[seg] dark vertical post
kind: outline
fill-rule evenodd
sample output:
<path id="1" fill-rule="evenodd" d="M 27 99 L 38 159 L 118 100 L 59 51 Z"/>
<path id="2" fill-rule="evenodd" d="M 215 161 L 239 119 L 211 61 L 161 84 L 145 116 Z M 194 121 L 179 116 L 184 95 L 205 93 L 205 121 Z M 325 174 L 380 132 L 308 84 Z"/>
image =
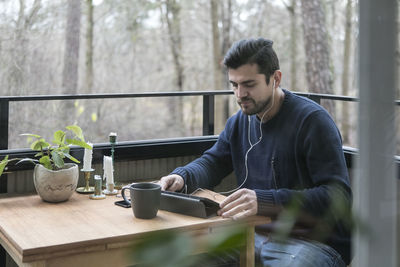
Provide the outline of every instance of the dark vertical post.
<path id="1" fill-rule="evenodd" d="M 8 136 L 9 116 L 9 100 L 5 99 L 1 99 L 0 102 L 0 150 L 3 149 L 8 149 Z M 7 176 L 3 174 L 0 178 L 0 193 L 6 193 L 7 191 Z"/>
<path id="2" fill-rule="evenodd" d="M 8 134 L 9 114 L 9 101 L 7 100 L 0 100 L 0 149 L 7 149 L 8 147 Z M 7 175 L 3 174 L 5 175 L 0 176 L 0 193 L 6 193 L 7 191 Z M 6 253 L 5 249 L 1 246 L 0 247 L 0 266 L 5 266 L 6 262 Z"/>
<path id="3" fill-rule="evenodd" d="M 313 100 L 315 102 L 320 105 L 321 103 L 321 98 L 318 96 L 313 95 L 309 95 L 309 99 Z"/>
<path id="4" fill-rule="evenodd" d="M 0 149 L 7 149 L 8 147 L 8 135 L 9 115 L 9 101 L 7 100 L 2 100 L 4 99 L 0 100 L 0 138 Z"/>
<path id="5" fill-rule="evenodd" d="M 394 125 L 395 113 L 394 101 L 396 85 L 396 53 L 397 31 L 396 18 L 397 0 L 359 0 L 359 95 L 360 100 L 358 116 L 358 125 L 359 156 L 354 188 L 355 204 L 355 212 L 360 220 L 368 225 L 369 231 L 355 230 L 354 250 L 355 256 L 352 265 L 356 267 L 367 266 L 388 266 L 393 267 L 398 266 L 396 257 L 399 252 L 398 242 L 397 209 L 397 182 L 394 158 L 396 145 L 395 139 L 396 133 Z"/>
<path id="6" fill-rule="evenodd" d="M 215 108 L 214 103 L 214 95 L 203 95 L 203 135 L 213 135 L 214 133 L 214 113 Z"/>

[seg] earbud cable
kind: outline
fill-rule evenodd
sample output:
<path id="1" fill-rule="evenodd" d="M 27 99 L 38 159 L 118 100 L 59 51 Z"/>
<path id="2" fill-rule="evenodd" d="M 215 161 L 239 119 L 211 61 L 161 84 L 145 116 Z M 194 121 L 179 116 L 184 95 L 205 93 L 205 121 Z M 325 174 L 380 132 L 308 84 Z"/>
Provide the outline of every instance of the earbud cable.
<path id="1" fill-rule="evenodd" d="M 264 117 L 269 111 L 273 108 L 275 100 L 274 95 L 276 89 L 275 86 L 275 79 L 273 85 L 272 101 L 271 105 L 263 114 L 260 121 L 260 137 L 258 141 L 256 143 L 252 144 L 250 137 L 250 128 L 251 118 L 252 117 L 248 116 L 248 123 L 249 121 L 248 128 L 248 139 L 250 146 L 245 155 L 245 172 L 246 172 L 244 181 L 236 188 L 232 190 L 224 192 L 217 192 L 220 194 L 230 194 L 236 191 L 242 187 L 244 185 L 248 178 L 248 155 L 249 153 L 254 147 L 255 146 L 261 142 L 263 136 L 262 129 L 262 125 Z"/>

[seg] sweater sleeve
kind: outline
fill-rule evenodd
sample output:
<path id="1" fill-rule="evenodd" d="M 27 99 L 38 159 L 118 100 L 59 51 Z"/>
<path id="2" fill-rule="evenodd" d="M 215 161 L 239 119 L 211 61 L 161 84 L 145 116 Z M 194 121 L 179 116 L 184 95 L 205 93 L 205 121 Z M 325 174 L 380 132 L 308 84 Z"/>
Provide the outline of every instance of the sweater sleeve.
<path id="1" fill-rule="evenodd" d="M 309 181 L 311 185 L 297 190 L 293 189 L 282 188 L 275 190 L 255 190 L 258 201 L 258 214 L 263 215 L 270 215 L 271 206 L 291 207 L 296 206 L 314 218 L 320 218 L 327 215 L 327 211 L 329 211 L 329 216 L 341 216 L 338 214 L 350 209 L 352 200 L 352 195 L 345 161 L 342 146 L 341 136 L 336 126 L 330 116 L 325 111 L 320 110 L 307 117 L 298 132 L 298 146 L 301 164 L 303 164 L 304 168 L 298 168 L 299 175 L 309 177 L 302 177 Z M 341 210 L 329 209 L 334 206 Z"/>
<path id="2" fill-rule="evenodd" d="M 221 182 L 221 180 L 233 171 L 232 161 L 230 151 L 230 146 L 229 141 L 232 124 L 232 118 L 227 123 L 225 128 L 218 138 L 217 142 L 199 158 L 184 166 L 176 168 L 171 174 L 177 174 L 183 177 L 185 184 L 187 187 L 188 192 L 192 192 L 198 188 L 212 189 Z"/>

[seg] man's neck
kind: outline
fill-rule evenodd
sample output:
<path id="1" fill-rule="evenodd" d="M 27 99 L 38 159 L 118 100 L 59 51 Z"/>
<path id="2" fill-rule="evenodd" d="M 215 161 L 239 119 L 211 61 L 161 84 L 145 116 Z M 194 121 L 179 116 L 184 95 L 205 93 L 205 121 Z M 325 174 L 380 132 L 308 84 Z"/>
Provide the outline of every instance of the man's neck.
<path id="1" fill-rule="evenodd" d="M 264 115 L 263 119 L 263 123 L 267 122 L 268 121 L 274 117 L 279 111 L 282 105 L 284 98 L 285 95 L 283 91 L 279 86 L 276 90 L 274 97 L 273 104 L 274 102 L 273 106 L 269 112 L 268 110 L 268 113 Z M 260 120 L 263 114 L 257 114 L 257 116 Z"/>

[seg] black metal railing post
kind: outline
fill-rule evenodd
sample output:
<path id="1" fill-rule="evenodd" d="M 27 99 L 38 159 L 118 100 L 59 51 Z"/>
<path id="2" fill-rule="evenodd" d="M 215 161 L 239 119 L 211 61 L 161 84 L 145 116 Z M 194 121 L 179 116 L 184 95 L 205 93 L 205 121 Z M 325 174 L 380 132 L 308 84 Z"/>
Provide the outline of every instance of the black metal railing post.
<path id="1" fill-rule="evenodd" d="M 8 135 L 9 115 L 9 101 L 5 99 L 3 100 L 4 99 L 0 100 L 0 145 L 0 149 L 8 149 Z"/>
<path id="2" fill-rule="evenodd" d="M 0 100 L 0 149 L 8 149 L 8 134 L 9 114 L 9 101 L 7 100 Z M 0 193 L 7 193 L 7 175 L 5 174 L 0 177 Z M 1 266 L 5 266 L 6 262 L 6 253 L 5 249 L 1 246 L 0 247 L 0 264 Z"/>
<path id="3" fill-rule="evenodd" d="M 309 97 L 309 99 L 313 100 L 315 102 L 320 105 L 321 103 L 321 97 L 320 96 L 312 95 L 307 96 Z"/>
<path id="4" fill-rule="evenodd" d="M 203 95 L 203 135 L 213 135 L 214 133 L 214 101 L 214 95 Z"/>
<path id="5" fill-rule="evenodd" d="M 9 100 L 5 99 L 1 99 L 0 102 L 0 149 L 8 149 L 8 136 L 9 116 Z M 7 191 L 7 175 L 5 174 L 0 177 L 0 193 L 6 193 Z"/>

